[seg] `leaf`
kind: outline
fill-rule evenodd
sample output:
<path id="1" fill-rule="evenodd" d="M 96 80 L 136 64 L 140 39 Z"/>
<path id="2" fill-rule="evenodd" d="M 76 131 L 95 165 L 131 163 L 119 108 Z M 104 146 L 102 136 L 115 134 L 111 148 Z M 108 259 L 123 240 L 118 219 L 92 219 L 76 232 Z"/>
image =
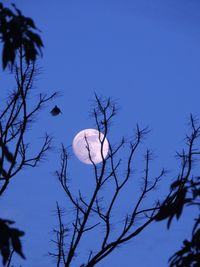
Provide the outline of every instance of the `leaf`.
<path id="1" fill-rule="evenodd" d="M 3 221 L 8 224 L 14 224 L 16 222 L 8 219 L 7 219 Z"/>
<path id="2" fill-rule="evenodd" d="M 179 219 L 182 213 L 183 207 L 185 203 L 185 197 L 187 192 L 187 188 L 186 187 L 184 188 L 177 193 L 176 199 L 174 205 L 176 215 L 177 219 Z"/>
<path id="3" fill-rule="evenodd" d="M 171 189 L 173 190 L 182 185 L 183 184 L 183 180 L 177 180 L 171 184 Z"/>
<path id="4" fill-rule="evenodd" d="M 23 41 L 23 45 L 25 52 L 25 58 L 27 63 L 29 63 L 31 61 L 35 61 L 36 59 L 37 54 L 37 50 L 36 50 L 32 41 L 26 39 L 26 40 Z"/>
<path id="5" fill-rule="evenodd" d="M 13 67 L 17 51 L 21 47 L 24 49 L 25 59 L 28 64 L 31 60 L 34 62 L 39 54 L 42 55 L 42 50 L 43 44 L 42 40 L 39 35 L 29 30 L 31 29 L 39 31 L 38 30 L 35 25 L 33 20 L 31 18 L 23 16 L 21 11 L 17 8 L 15 4 L 12 4 L 15 12 L 12 12 L 10 9 L 6 8 L 1 4 L 0 7 L 0 39 L 3 43 L 2 61 L 3 69 L 6 69 L 9 63 L 11 67 Z"/>
<path id="6" fill-rule="evenodd" d="M 197 234 L 193 235 L 191 241 L 185 240 L 183 241 L 183 245 L 181 249 L 172 255 L 169 260 L 170 266 L 171 267 L 182 267 L 191 266 L 195 267 L 199 266 L 200 258 L 200 229 L 195 233 Z"/>
<path id="7" fill-rule="evenodd" d="M 21 242 L 19 238 L 19 237 L 24 235 L 24 232 L 20 231 L 17 229 L 12 229 L 11 234 L 12 246 L 15 252 L 19 254 L 24 260 L 25 258 L 25 257 L 22 251 L 22 247 Z"/>
<path id="8" fill-rule="evenodd" d="M 20 237 L 24 235 L 24 232 L 19 230 L 15 228 L 11 228 L 9 225 L 14 223 L 14 221 L 10 220 L 0 219 L 0 252 L 2 256 L 3 260 L 3 265 L 4 265 L 8 262 L 11 250 L 11 243 L 12 245 L 12 249 L 17 253 L 24 259 L 25 259 L 25 257 L 22 251 L 22 247 L 20 239 Z"/>
<path id="9" fill-rule="evenodd" d="M 167 224 L 167 229 L 169 229 L 173 218 L 174 216 L 174 212 L 169 218 Z"/>
<path id="10" fill-rule="evenodd" d="M 4 44 L 2 58 L 3 64 L 3 68 L 4 70 L 7 66 L 9 62 L 10 63 L 13 65 L 15 60 L 15 52 L 10 42 L 11 41 L 6 41 Z"/>
<path id="11" fill-rule="evenodd" d="M 200 230 L 199 228 L 193 236 L 192 239 L 192 246 L 195 247 L 199 248 L 200 251 Z"/>
<path id="12" fill-rule="evenodd" d="M 6 8 L 4 8 L 3 11 L 4 15 L 10 17 L 14 16 L 14 14 L 10 9 Z"/>
<path id="13" fill-rule="evenodd" d="M 38 49 L 39 48 L 43 47 L 43 44 L 41 39 L 39 35 L 35 33 L 31 32 L 33 31 L 28 31 L 27 34 L 28 37 L 29 35 L 30 40 L 37 45 Z"/>
<path id="14" fill-rule="evenodd" d="M 22 38 L 24 29 L 23 27 L 23 23 L 22 19 L 18 17 L 15 17 L 11 20 L 10 20 L 7 26 L 9 31 L 9 34 L 10 42 L 12 42 L 12 46 L 16 49 L 20 48 L 22 42 Z"/>
<path id="15" fill-rule="evenodd" d="M 35 25 L 33 20 L 31 18 L 27 17 L 25 19 L 25 24 L 26 24 L 32 28 L 35 29 L 37 29 Z"/>
<path id="16" fill-rule="evenodd" d="M 14 3 L 12 3 L 12 5 L 16 11 L 18 15 L 18 16 L 22 16 L 22 14 L 20 10 L 18 9 Z"/>
<path id="17" fill-rule="evenodd" d="M 10 254 L 9 237 L 9 229 L 5 222 L 3 222 L 5 221 L 0 219 L 0 234 L 1 232 L 0 239 L 0 250 L 3 260 L 3 265 L 5 265 L 8 259 Z"/>

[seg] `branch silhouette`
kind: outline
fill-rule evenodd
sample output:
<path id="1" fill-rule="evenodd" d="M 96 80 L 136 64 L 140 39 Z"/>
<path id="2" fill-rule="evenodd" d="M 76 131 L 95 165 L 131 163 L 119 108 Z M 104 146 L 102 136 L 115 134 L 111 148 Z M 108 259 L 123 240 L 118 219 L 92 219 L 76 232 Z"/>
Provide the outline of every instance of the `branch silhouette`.
<path id="1" fill-rule="evenodd" d="M 62 238 L 57 238 L 57 253 L 51 254 L 58 258 L 58 266 L 70 267 L 77 254 L 78 248 L 86 233 L 93 231 L 98 231 L 103 228 L 104 232 L 99 240 L 96 241 L 99 248 L 95 250 L 91 248 L 87 262 L 83 263 L 82 266 L 91 267 L 97 264 L 110 254 L 115 249 L 133 238 L 139 234 L 150 224 L 155 220 L 156 213 L 159 208 L 158 201 L 150 207 L 145 207 L 144 200 L 156 187 L 160 180 L 165 174 L 165 169 L 161 170 L 157 177 L 150 179 L 150 171 L 151 151 L 147 150 L 144 157 L 145 169 L 142 185 L 141 192 L 136 202 L 132 207 L 131 211 L 127 211 L 127 216 L 116 219 L 121 221 L 121 227 L 113 236 L 113 229 L 112 225 L 116 223 L 113 218 L 113 215 L 123 191 L 127 188 L 128 183 L 133 175 L 133 171 L 134 157 L 142 141 L 149 131 L 147 128 L 142 129 L 137 125 L 135 134 L 130 142 L 125 141 L 125 137 L 116 145 L 109 144 L 109 155 L 105 158 L 103 152 L 104 143 L 110 129 L 110 125 L 118 110 L 115 103 L 109 98 L 103 99 L 95 95 L 95 106 L 92 114 L 94 118 L 97 130 L 99 131 L 99 141 L 101 144 L 101 156 L 102 160 L 101 164 L 95 164 L 92 158 L 89 142 L 85 136 L 86 146 L 93 170 L 95 183 L 91 195 L 86 197 L 84 193 L 79 190 L 76 197 L 70 190 L 69 178 L 67 174 L 68 166 L 67 167 L 69 155 L 67 150 L 63 145 L 61 156 L 61 167 L 59 171 L 56 171 L 56 175 L 70 203 L 75 211 L 74 218 L 65 235 L 61 229 L 58 231 Z M 124 146 L 128 146 L 127 160 L 122 165 L 122 160 L 120 157 L 120 153 Z M 109 193 L 108 199 L 102 195 L 102 189 L 110 184 L 112 184 L 113 191 Z M 63 216 L 58 213 L 59 225 L 64 225 L 62 221 Z M 104 139 L 100 138 L 100 132 L 104 134 Z M 62 246 L 62 257 L 59 251 Z M 119 172 L 123 169 L 123 175 Z"/>
<path id="2" fill-rule="evenodd" d="M 169 229 L 173 218 L 175 217 L 179 220 L 185 207 L 191 206 L 196 207 L 198 214 L 194 220 L 194 224 L 192 232 L 192 236 L 190 241 L 184 239 L 182 249 L 177 252 L 169 259 L 170 267 L 181 266 L 198 266 L 200 261 L 200 219 L 199 215 L 200 205 L 200 177 L 193 174 L 194 165 L 200 155 L 199 145 L 200 131 L 200 126 L 192 114 L 190 117 L 190 123 L 191 133 L 188 135 L 186 135 L 186 148 L 181 153 L 177 153 L 177 155 L 180 160 L 181 164 L 181 168 L 176 180 L 172 183 L 170 188 L 170 192 L 166 198 L 161 205 L 159 211 L 156 216 L 156 221 L 167 220 L 167 228 Z"/>
<path id="3" fill-rule="evenodd" d="M 5 104 L 5 105 L 0 112 L 0 196 L 2 196 L 8 188 L 11 180 L 16 178 L 16 175 L 21 172 L 24 167 L 36 167 L 41 160 L 45 158 L 46 152 L 50 150 L 52 139 L 48 134 L 45 134 L 44 139 L 37 153 L 33 154 L 31 151 L 31 144 L 28 144 L 26 134 L 38 114 L 45 104 L 55 97 L 57 93 L 50 95 L 40 93 L 38 97 L 29 101 L 31 94 L 35 78 L 38 74 L 38 70 L 35 63 L 27 63 L 23 55 L 23 50 L 18 50 L 18 59 L 14 68 L 14 72 L 16 84 L 16 88 L 9 95 Z M 24 258 L 21 248 L 21 243 L 20 238 L 23 232 L 17 229 L 13 230 L 9 228 L 9 220 L 0 219 L 1 221 L 1 235 L 4 240 L 2 244 L 1 251 L 4 265 L 11 260 L 12 253 L 17 253 Z M 11 245 L 9 240 L 12 240 Z"/>

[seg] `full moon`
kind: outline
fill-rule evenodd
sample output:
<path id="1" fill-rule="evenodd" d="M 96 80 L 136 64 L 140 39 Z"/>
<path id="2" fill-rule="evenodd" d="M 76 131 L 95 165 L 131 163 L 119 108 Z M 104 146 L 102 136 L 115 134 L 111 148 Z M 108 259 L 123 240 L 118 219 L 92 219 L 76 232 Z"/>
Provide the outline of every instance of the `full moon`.
<path id="1" fill-rule="evenodd" d="M 104 135 L 97 130 L 95 129 L 86 129 L 81 131 L 74 137 L 72 146 L 75 154 L 79 160 L 86 164 L 93 164 L 92 161 L 96 164 L 102 162 L 103 158 L 107 156 L 109 149 L 109 144 L 107 139 L 105 138 L 103 145 L 103 157 L 102 159 L 101 150 L 101 144 L 100 140 L 102 141 L 104 137 Z M 91 159 L 90 161 L 89 155 L 90 153 Z"/>

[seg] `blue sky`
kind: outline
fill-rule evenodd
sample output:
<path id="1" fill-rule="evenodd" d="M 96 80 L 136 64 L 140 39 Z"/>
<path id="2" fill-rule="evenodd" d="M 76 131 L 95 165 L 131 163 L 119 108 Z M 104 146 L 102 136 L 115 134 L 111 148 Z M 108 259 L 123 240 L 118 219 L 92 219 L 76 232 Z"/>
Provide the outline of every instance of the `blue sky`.
<path id="1" fill-rule="evenodd" d="M 32 141 L 34 146 L 38 147 L 44 132 L 52 134 L 54 138 L 54 151 L 50 152 L 46 161 L 41 164 L 39 168 L 25 170 L 20 174 L 13 181 L 0 203 L 5 218 L 15 219 L 19 228 L 27 231 L 23 243 L 27 261 L 23 262 L 16 255 L 15 260 L 17 267 L 20 263 L 24 267 L 34 267 L 55 266 L 54 262 L 47 254 L 51 248 L 52 230 L 56 225 L 55 209 L 57 200 L 67 209 L 68 203 L 53 173 L 59 166 L 59 150 L 61 142 L 67 146 L 71 145 L 74 136 L 79 130 L 94 127 L 94 121 L 88 116 L 95 91 L 99 95 L 110 97 L 116 100 L 120 108 L 119 112 L 110 131 L 109 139 L 114 142 L 122 136 L 130 137 L 137 122 L 142 126 L 149 126 L 152 131 L 146 139 L 138 155 L 138 163 L 135 186 L 136 190 L 142 173 L 142 154 L 147 147 L 153 150 L 156 159 L 152 162 L 152 173 L 155 174 L 160 168 L 165 167 L 171 171 L 155 192 L 155 196 L 164 197 L 168 189 L 168 185 L 178 172 L 178 163 L 174 156 L 176 151 L 182 148 L 184 144 L 184 137 L 188 129 L 188 118 L 190 113 L 200 116 L 199 108 L 200 90 L 200 77 L 199 73 L 200 65 L 200 2 L 196 0 L 87 0 L 32 1 L 17 0 L 15 2 L 25 15 L 33 18 L 41 33 L 45 46 L 40 64 L 42 71 L 35 85 L 37 90 L 50 93 L 56 90 L 60 91 L 62 96 L 51 102 L 49 106 L 43 110 L 37 122 L 27 136 Z M 190 234 L 191 216 L 193 211 L 186 211 L 179 223 L 173 223 L 170 232 L 166 230 L 165 223 L 158 223 L 151 226 L 138 236 L 123 247 L 117 250 L 98 266 L 104 267 L 138 266 L 140 267 L 161 266 L 166 267 L 169 256 L 181 245 L 182 240 Z M 72 154 L 70 161 L 69 173 L 73 186 L 81 186 L 85 191 L 92 182 L 91 169 L 77 160 Z M 62 109 L 63 115 L 54 118 L 50 116 L 49 111 L 56 103 Z M 0 86 L 11 86 L 9 75 L 5 72 L 0 80 Z M 125 196 L 117 212 L 121 214 L 125 206 L 129 206 L 129 197 Z M 84 246 L 93 245 L 92 243 L 83 244 L 79 251 L 85 256 Z M 7 4 L 14 1 L 2 1 Z"/>

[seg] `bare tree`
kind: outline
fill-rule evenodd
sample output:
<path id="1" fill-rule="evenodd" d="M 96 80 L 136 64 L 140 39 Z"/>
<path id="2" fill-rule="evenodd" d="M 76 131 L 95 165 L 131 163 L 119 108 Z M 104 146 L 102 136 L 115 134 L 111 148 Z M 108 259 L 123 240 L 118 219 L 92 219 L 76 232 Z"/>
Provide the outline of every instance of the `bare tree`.
<path id="1" fill-rule="evenodd" d="M 158 175 L 152 179 L 150 172 L 151 151 L 147 150 L 144 157 L 144 175 L 142 179 L 141 192 L 130 211 L 128 209 L 125 216 L 121 218 L 117 218 L 117 222 L 121 221 L 121 226 L 117 229 L 113 230 L 113 225 L 117 223 L 114 217 L 114 213 L 122 195 L 124 190 L 129 186 L 129 182 L 134 175 L 133 170 L 134 157 L 144 137 L 148 132 L 148 128 L 140 129 L 137 125 L 135 134 L 130 142 L 126 141 L 124 137 L 117 145 L 109 144 L 109 154 L 105 158 L 103 152 L 104 143 L 109 131 L 112 120 L 115 116 L 117 111 L 116 104 L 109 99 L 103 99 L 95 95 L 95 106 L 92 113 L 95 120 L 96 127 L 99 132 L 99 141 L 101 144 L 101 156 L 102 160 L 101 164 L 95 164 L 92 157 L 90 145 L 85 135 L 86 146 L 93 170 L 95 183 L 91 195 L 86 197 L 84 192 L 78 191 L 78 195 L 74 195 L 70 188 L 69 178 L 67 174 L 68 152 L 66 148 L 62 147 L 61 160 L 61 168 L 56 174 L 67 197 L 75 212 L 72 222 L 68 222 L 67 228 L 63 222 L 63 216 L 58 205 L 57 211 L 59 222 L 59 228 L 56 232 L 56 238 L 57 252 L 49 254 L 57 257 L 57 266 L 70 267 L 78 252 L 78 248 L 84 236 L 89 234 L 90 231 L 98 231 L 103 228 L 102 237 L 95 241 L 97 244 L 95 249 L 91 248 L 88 258 L 81 266 L 91 267 L 100 262 L 118 247 L 130 240 L 139 234 L 150 224 L 155 220 L 156 212 L 160 206 L 159 202 L 155 202 L 150 206 L 146 206 L 144 200 L 156 187 L 158 183 L 165 174 L 165 170 L 163 168 Z M 121 150 L 128 145 L 128 153 L 125 162 L 121 157 Z M 106 186 L 111 188 L 108 196 L 104 196 L 103 192 Z M 100 133 L 104 133 L 104 138 L 100 138 Z"/>
<path id="2" fill-rule="evenodd" d="M 16 178 L 16 175 L 25 167 L 35 167 L 43 158 L 46 152 L 50 149 L 51 143 L 51 138 L 47 133 L 44 137 L 43 143 L 36 154 L 31 153 L 31 144 L 28 143 L 27 138 L 27 132 L 34 121 L 38 113 L 45 104 L 56 96 L 56 92 L 50 95 L 40 93 L 34 103 L 33 96 L 30 102 L 31 94 L 35 78 L 39 71 L 35 62 L 27 62 L 25 56 L 24 52 L 21 48 L 18 52 L 19 61 L 16 62 L 13 75 L 15 75 L 16 87 L 8 97 L 4 107 L 0 112 L 0 189 L 0 197 L 7 189 L 11 180 Z M 23 232 L 9 226 L 13 222 L 9 220 L 5 220 L 1 219 L 0 251 L 2 255 L 4 265 L 9 260 L 10 262 L 9 256 L 13 254 L 12 249 L 24 258 L 19 237 L 23 235 Z M 12 242 L 12 246 L 10 247 L 11 242 Z"/>
<path id="3" fill-rule="evenodd" d="M 0 195 L 2 195 L 6 189 L 11 179 L 25 166 L 35 167 L 42 158 L 47 150 L 50 148 L 51 138 L 47 135 L 45 136 L 43 144 L 36 155 L 27 156 L 30 151 L 28 142 L 26 144 L 25 135 L 30 125 L 33 121 L 36 115 L 44 105 L 47 102 L 56 96 L 56 92 L 50 96 L 40 94 L 34 106 L 28 99 L 30 96 L 30 92 L 32 88 L 35 75 L 38 73 L 34 63 L 32 64 L 23 64 L 23 55 L 21 50 L 19 64 L 15 69 L 15 77 L 17 88 L 10 95 L 4 109 L 0 114 L 0 136 L 1 156 L 0 165 L 1 175 L 0 179 L 1 183 L 0 191 Z"/>

